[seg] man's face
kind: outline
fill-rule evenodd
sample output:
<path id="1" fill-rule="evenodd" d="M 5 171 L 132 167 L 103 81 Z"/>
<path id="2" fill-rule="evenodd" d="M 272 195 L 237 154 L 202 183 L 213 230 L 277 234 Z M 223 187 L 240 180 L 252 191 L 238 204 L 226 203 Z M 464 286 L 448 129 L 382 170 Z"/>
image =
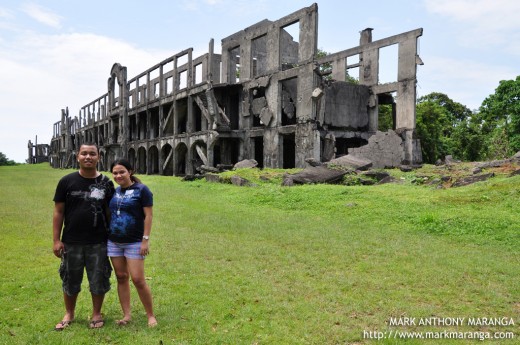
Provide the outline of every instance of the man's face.
<path id="1" fill-rule="evenodd" d="M 98 151 L 96 146 L 85 145 L 81 145 L 80 150 L 79 150 L 77 159 L 80 166 L 80 168 L 87 169 L 95 169 L 98 161 L 99 159 Z"/>

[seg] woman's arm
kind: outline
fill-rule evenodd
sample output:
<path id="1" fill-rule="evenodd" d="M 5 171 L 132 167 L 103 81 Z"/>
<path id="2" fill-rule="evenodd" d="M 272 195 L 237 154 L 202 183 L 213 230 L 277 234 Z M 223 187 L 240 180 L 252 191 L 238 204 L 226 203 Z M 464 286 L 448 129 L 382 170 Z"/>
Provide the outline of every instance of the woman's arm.
<path id="1" fill-rule="evenodd" d="M 148 237 L 149 237 L 151 233 L 153 214 L 153 208 L 154 207 L 151 206 L 147 207 L 143 207 L 144 215 L 144 229 L 143 240 L 141 246 L 140 254 L 144 256 L 148 255 L 149 253 L 149 241 Z"/>

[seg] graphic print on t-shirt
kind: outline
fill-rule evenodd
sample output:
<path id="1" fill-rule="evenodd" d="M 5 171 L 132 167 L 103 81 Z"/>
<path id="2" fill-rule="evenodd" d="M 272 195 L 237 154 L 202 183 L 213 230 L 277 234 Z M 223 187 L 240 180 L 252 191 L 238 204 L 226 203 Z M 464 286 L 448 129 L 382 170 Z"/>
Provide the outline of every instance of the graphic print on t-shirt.
<path id="1" fill-rule="evenodd" d="M 144 208 L 153 206 L 153 195 L 146 185 L 139 183 L 135 183 L 126 189 L 120 187 L 116 187 L 116 191 L 109 204 L 111 215 L 111 220 L 109 228 L 109 233 L 108 237 L 111 241 L 119 243 L 129 243 L 140 242 L 144 233 L 144 229 L 145 215 Z"/>
<path id="2" fill-rule="evenodd" d="M 86 201 L 90 201 L 90 206 L 93 216 L 94 214 L 93 222 L 93 226 L 96 227 L 98 223 L 98 216 L 102 217 L 104 219 L 103 203 L 102 202 L 105 198 L 106 193 L 107 189 L 107 183 L 102 181 L 91 185 L 90 184 L 89 191 L 74 191 L 69 194 L 73 197 L 80 198 Z"/>
<path id="3" fill-rule="evenodd" d="M 118 190 L 115 194 L 114 197 L 116 205 L 116 211 L 115 216 L 112 220 L 110 229 L 112 234 L 118 237 L 123 237 L 128 235 L 128 231 L 135 229 L 136 219 L 132 212 L 134 210 L 141 211 L 140 202 L 140 189 L 130 189 L 125 191 Z"/>

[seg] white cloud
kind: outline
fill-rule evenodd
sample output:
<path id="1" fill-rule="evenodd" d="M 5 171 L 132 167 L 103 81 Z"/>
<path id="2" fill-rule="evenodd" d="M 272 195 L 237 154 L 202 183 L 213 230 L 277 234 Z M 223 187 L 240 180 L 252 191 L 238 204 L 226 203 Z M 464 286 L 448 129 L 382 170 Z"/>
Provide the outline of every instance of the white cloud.
<path id="1" fill-rule="evenodd" d="M 0 127 L 0 150 L 10 158 L 20 162 L 27 158 L 27 140 L 33 140 L 37 134 L 40 143 L 49 143 L 53 133 L 53 124 L 61 119 L 61 110 L 69 106 L 70 116 L 76 116 L 81 107 L 101 96 L 107 92 L 107 80 L 112 66 L 116 61 L 127 67 L 129 79 L 142 72 L 169 56 L 171 52 L 146 52 L 124 42 L 101 36 L 90 34 L 81 34 L 45 35 L 31 33 L 16 37 L 12 42 L 0 42 L 0 74 L 2 78 L 0 85 L 0 104 L 2 104 L 2 119 L 12 124 Z"/>
<path id="2" fill-rule="evenodd" d="M 37 21 L 43 24 L 57 29 L 61 28 L 61 23 L 62 17 L 45 8 L 33 3 L 23 4 L 21 10 Z"/>
<path id="3" fill-rule="evenodd" d="M 518 55 L 520 55 L 517 42 L 520 40 L 520 22 L 518 19 L 518 13 L 520 13 L 520 2 L 516 0 L 497 0 L 493 1 L 483 0 L 425 0 L 425 4 L 428 11 L 434 14 L 449 18 L 456 23 L 463 24 L 465 29 L 454 33 L 462 43 L 468 46 L 475 46 L 479 47 L 490 46 L 495 46 Z"/>
<path id="4" fill-rule="evenodd" d="M 418 95 L 423 96 L 432 92 L 441 92 L 447 94 L 451 99 L 464 105 L 471 109 L 478 109 L 484 99 L 493 93 L 498 84 L 499 80 L 515 79 L 515 71 L 503 66 L 490 66 L 486 64 L 469 60 L 456 59 L 434 56 L 428 56 L 424 66 L 420 66 L 418 70 Z"/>
<path id="5" fill-rule="evenodd" d="M 5 8 L 1 7 L 0 8 L 0 19 L 9 19 L 13 18 L 13 15 L 11 11 Z"/>

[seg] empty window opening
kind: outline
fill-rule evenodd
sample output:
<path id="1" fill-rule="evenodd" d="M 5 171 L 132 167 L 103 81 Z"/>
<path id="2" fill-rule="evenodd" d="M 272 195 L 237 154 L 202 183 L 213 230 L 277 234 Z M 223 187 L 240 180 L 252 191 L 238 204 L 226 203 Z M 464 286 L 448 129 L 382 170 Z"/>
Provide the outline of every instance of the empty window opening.
<path id="1" fill-rule="evenodd" d="M 138 82 L 139 86 L 141 86 L 146 85 L 147 81 L 147 79 L 146 75 L 143 75 L 138 78 Z"/>
<path id="2" fill-rule="evenodd" d="M 197 65 L 196 64 L 194 71 L 195 69 L 195 84 L 198 84 L 203 82 L 203 74 L 202 63 Z"/>
<path id="3" fill-rule="evenodd" d="M 135 167 L 136 165 L 136 154 L 135 150 L 131 148 L 128 152 L 128 159 L 130 163 L 131 166 Z"/>
<path id="4" fill-rule="evenodd" d="M 239 82 L 240 78 L 240 46 L 234 48 L 229 50 L 229 79 L 230 83 L 235 83 Z"/>
<path id="5" fill-rule="evenodd" d="M 112 126 L 113 130 L 112 135 L 112 142 L 116 143 L 118 142 L 119 134 L 119 128 L 118 121 L 120 119 L 114 119 L 116 120 L 112 120 Z"/>
<path id="6" fill-rule="evenodd" d="M 199 107 L 196 102 L 192 102 L 192 108 L 194 120 L 194 131 L 196 132 L 201 131 L 203 130 L 203 126 L 202 121 L 203 123 L 203 117 L 201 109 Z"/>
<path id="7" fill-rule="evenodd" d="M 129 116 L 129 141 L 132 141 L 137 140 L 138 136 L 138 129 L 136 119 L 136 115 L 132 115 L 134 116 Z"/>
<path id="8" fill-rule="evenodd" d="M 207 160 L 207 148 L 206 144 L 202 141 L 196 141 L 192 147 L 191 149 L 192 157 L 191 164 L 192 162 L 192 171 L 196 172 L 200 172 L 201 171 L 200 167 L 208 163 L 204 162 Z"/>
<path id="9" fill-rule="evenodd" d="M 155 80 L 153 79 L 159 78 L 160 74 L 160 70 L 159 67 L 158 67 L 153 70 L 149 72 L 149 76 L 150 80 Z"/>
<path id="10" fill-rule="evenodd" d="M 137 158 L 137 163 L 135 167 L 137 175 L 138 174 L 145 174 L 147 173 L 147 169 L 146 150 L 142 147 L 138 149 Z"/>
<path id="11" fill-rule="evenodd" d="M 395 101 L 396 92 L 392 93 L 382 94 L 378 95 L 378 105 L 379 103 L 378 112 L 378 131 L 387 131 L 391 129 L 395 130 L 396 126 L 396 105 Z"/>
<path id="12" fill-rule="evenodd" d="M 253 75 L 254 77 L 258 76 L 263 75 L 267 72 L 267 35 L 263 35 L 252 40 L 251 56 L 252 60 L 251 64 L 252 64 Z"/>
<path id="13" fill-rule="evenodd" d="M 187 155 L 188 151 L 186 145 L 182 144 L 179 144 L 176 149 L 175 152 L 176 161 L 175 168 L 175 175 L 178 176 L 184 176 L 186 173 L 186 167 Z"/>
<path id="14" fill-rule="evenodd" d="M 184 99 L 178 100 L 176 104 L 177 120 L 177 134 L 179 134 L 186 133 L 187 129 L 187 100 L 185 97 Z"/>
<path id="15" fill-rule="evenodd" d="M 214 144 L 213 149 L 213 163 L 216 168 L 218 166 L 216 165 L 222 164 L 220 144 L 220 139 Z"/>
<path id="16" fill-rule="evenodd" d="M 237 93 L 230 96 L 230 101 L 229 114 L 228 114 L 230 121 L 230 125 L 231 129 L 236 130 L 234 129 L 239 129 L 240 99 L 240 95 Z"/>
<path id="17" fill-rule="evenodd" d="M 113 104 L 114 108 L 117 108 L 119 105 L 119 86 L 116 78 L 114 85 L 113 93 L 114 97 L 114 101 Z"/>
<path id="18" fill-rule="evenodd" d="M 186 70 L 179 73 L 179 90 L 187 87 L 187 70 Z"/>
<path id="19" fill-rule="evenodd" d="M 163 165 L 163 170 L 162 174 L 166 176 L 171 176 L 174 174 L 173 163 L 172 147 L 168 144 L 167 144 L 162 147 L 161 152 L 161 161 L 164 162 Z"/>
<path id="20" fill-rule="evenodd" d="M 265 89 L 263 88 L 257 88 L 252 91 L 252 95 L 253 99 L 265 98 Z M 260 117 L 260 114 L 254 114 L 253 118 L 253 122 L 252 126 L 255 127 L 261 127 L 262 125 Z"/>
<path id="21" fill-rule="evenodd" d="M 387 46 L 379 49 L 379 84 L 392 83 L 398 81 L 398 43 L 393 45 Z"/>
<path id="22" fill-rule="evenodd" d="M 129 91 L 132 92 L 135 90 L 136 86 L 136 80 L 135 80 L 130 83 L 129 84 Z"/>
<path id="23" fill-rule="evenodd" d="M 147 112 L 146 111 L 138 113 L 138 140 L 142 140 L 147 139 Z"/>
<path id="24" fill-rule="evenodd" d="M 282 126 L 291 125 L 296 124 L 296 115 L 297 111 L 296 107 L 297 93 L 297 78 L 292 78 L 281 82 L 281 102 L 280 102 L 282 118 Z"/>
<path id="25" fill-rule="evenodd" d="M 152 108 L 150 112 L 150 127 L 151 125 L 150 132 L 150 139 L 154 139 L 159 137 L 159 109 L 157 108 Z"/>
<path id="26" fill-rule="evenodd" d="M 258 164 L 258 168 L 262 169 L 264 167 L 263 160 L 264 153 L 263 148 L 263 137 L 254 137 L 253 139 L 252 137 L 254 148 L 254 158 L 257 162 Z"/>
<path id="27" fill-rule="evenodd" d="M 154 98 L 159 98 L 160 94 L 160 86 L 159 82 L 155 82 L 157 83 L 154 83 Z"/>
<path id="28" fill-rule="evenodd" d="M 220 138 L 213 148 L 213 163 L 215 167 L 217 164 L 228 165 L 232 165 L 236 164 L 239 160 L 240 144 L 240 140 L 232 138 Z"/>
<path id="29" fill-rule="evenodd" d="M 150 167 L 150 171 L 147 173 L 152 174 L 159 174 L 159 152 L 156 146 L 151 146 L 148 152 L 148 159 Z"/>
<path id="30" fill-rule="evenodd" d="M 173 93 L 174 89 L 173 88 L 173 77 L 168 77 L 165 82 L 166 94 L 170 94 Z"/>
<path id="31" fill-rule="evenodd" d="M 173 113 L 172 109 L 173 105 L 172 103 L 164 105 L 163 110 L 163 135 L 168 136 L 173 135 Z"/>
<path id="32" fill-rule="evenodd" d="M 182 67 L 187 68 L 188 58 L 188 54 L 183 54 L 185 55 L 179 56 L 177 57 L 176 64 L 177 68 L 181 68 Z"/>
<path id="33" fill-rule="evenodd" d="M 287 134 L 282 136 L 282 141 L 283 149 L 282 147 L 283 161 L 283 169 L 290 169 L 295 168 L 295 146 L 296 148 L 295 141 L 295 134 L 293 133 L 291 134 Z"/>
<path id="34" fill-rule="evenodd" d="M 357 55 L 348 56 L 346 60 L 347 67 L 345 73 L 345 81 L 348 82 L 356 84 L 360 83 L 359 82 L 359 76 L 360 71 L 359 66 L 360 61 L 359 54 L 355 54 Z"/>
<path id="35" fill-rule="evenodd" d="M 280 31 L 280 59 L 283 71 L 297 66 L 299 59 L 298 51 L 299 49 L 299 38 L 300 30 L 299 23 L 298 21 L 283 27 Z"/>

